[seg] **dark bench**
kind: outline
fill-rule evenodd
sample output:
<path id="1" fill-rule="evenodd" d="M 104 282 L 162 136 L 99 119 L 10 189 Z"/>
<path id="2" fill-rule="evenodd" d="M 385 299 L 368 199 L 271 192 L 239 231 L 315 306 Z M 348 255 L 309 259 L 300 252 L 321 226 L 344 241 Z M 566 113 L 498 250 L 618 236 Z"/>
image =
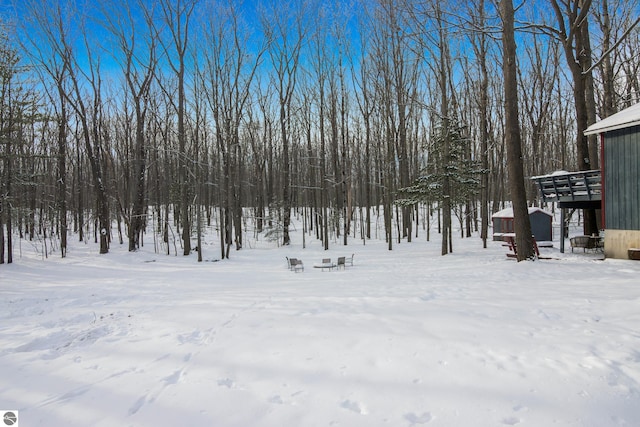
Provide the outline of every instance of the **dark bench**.
<path id="1" fill-rule="evenodd" d="M 333 263 L 332 262 L 330 258 L 326 258 L 324 259 L 323 259 L 321 264 L 315 265 L 314 264 L 314 268 L 319 268 L 323 271 L 328 270 L 330 271 L 337 266 Z"/>
<path id="2" fill-rule="evenodd" d="M 290 258 L 286 257 L 288 264 L 288 268 L 296 273 L 300 271 L 304 271 L 304 266 L 303 261 L 296 258 Z"/>
<path id="3" fill-rule="evenodd" d="M 353 266 L 354 264 L 354 255 L 356 254 L 352 254 L 351 257 L 345 257 L 345 265 L 348 265 Z"/>

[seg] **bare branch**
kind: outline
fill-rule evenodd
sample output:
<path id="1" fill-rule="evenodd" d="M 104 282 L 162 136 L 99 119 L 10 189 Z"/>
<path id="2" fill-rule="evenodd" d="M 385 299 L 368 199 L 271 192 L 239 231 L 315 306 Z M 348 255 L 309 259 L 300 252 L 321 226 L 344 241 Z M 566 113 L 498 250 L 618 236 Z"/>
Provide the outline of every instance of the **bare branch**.
<path id="1" fill-rule="evenodd" d="M 638 24 L 640 24 L 640 16 L 636 18 L 636 19 L 614 44 L 605 52 L 601 55 L 599 59 L 593 63 L 591 67 L 590 67 L 581 74 L 585 75 L 590 73 L 602 63 L 608 55 L 612 52 L 617 49 L 617 48 L 625 39 Z"/>

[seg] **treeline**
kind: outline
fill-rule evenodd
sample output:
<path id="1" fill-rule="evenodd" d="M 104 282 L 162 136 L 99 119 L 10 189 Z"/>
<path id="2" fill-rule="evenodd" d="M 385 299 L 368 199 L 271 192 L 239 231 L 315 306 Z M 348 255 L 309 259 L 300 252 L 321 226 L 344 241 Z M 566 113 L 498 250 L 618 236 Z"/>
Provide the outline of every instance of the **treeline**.
<path id="1" fill-rule="evenodd" d="M 212 226 L 218 231 L 222 259 L 243 246 L 248 228 L 288 244 L 292 213 L 302 216 L 306 235 L 321 240 L 327 249 L 331 241 L 371 238 L 372 215 L 382 215 L 387 246 L 416 235 L 420 222 L 436 222 L 443 237 L 443 255 L 451 250 L 452 212 L 458 217 L 466 236 L 479 229 L 486 244 L 489 215 L 510 200 L 505 145 L 505 122 L 500 11 L 492 1 L 477 0 L 467 2 L 384 0 L 353 2 L 269 1 L 243 5 L 233 0 L 140 0 L 100 2 L 21 0 L 3 11 L 0 67 L 0 263 L 13 261 L 13 237 L 48 242 L 65 257 L 68 237 L 99 242 L 103 254 L 115 238 L 135 252 L 148 232 L 161 236 L 161 250 L 169 252 L 171 236 L 179 236 L 180 251 L 186 255 L 197 249 L 202 260 L 202 226 Z M 640 93 L 638 9 L 635 1 L 542 0 L 523 3 L 516 12 L 517 84 L 525 177 L 563 170 L 598 169 L 598 143 L 581 135 L 587 125 L 637 101 Z M 527 188 L 528 202 L 537 204 L 535 187 Z"/>

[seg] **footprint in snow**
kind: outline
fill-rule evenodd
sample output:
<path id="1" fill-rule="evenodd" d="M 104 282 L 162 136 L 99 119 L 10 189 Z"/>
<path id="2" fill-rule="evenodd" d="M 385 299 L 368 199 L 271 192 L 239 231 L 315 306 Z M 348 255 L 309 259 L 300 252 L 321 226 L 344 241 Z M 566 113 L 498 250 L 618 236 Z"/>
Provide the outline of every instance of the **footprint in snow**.
<path id="1" fill-rule="evenodd" d="M 414 413 L 408 413 L 404 415 L 404 418 L 411 423 L 411 425 L 421 424 L 425 424 L 428 423 L 433 420 L 433 417 L 430 412 L 426 412 L 419 415 L 418 415 Z"/>
<path id="2" fill-rule="evenodd" d="M 181 369 L 176 371 L 170 375 L 164 378 L 163 379 L 166 385 L 170 385 L 179 383 L 181 380 L 183 374 L 183 370 Z"/>
<path id="3" fill-rule="evenodd" d="M 152 403 L 156 401 L 167 387 L 177 384 L 181 381 L 184 372 L 183 368 L 175 371 L 171 374 L 161 379 L 163 383 L 157 386 L 141 397 L 133 404 L 128 411 L 129 415 L 135 415 L 144 405 Z"/>
<path id="4" fill-rule="evenodd" d="M 420 300 L 426 302 L 434 300 L 438 297 L 437 296 L 435 293 L 431 292 L 427 294 L 420 297 Z"/>
<path id="5" fill-rule="evenodd" d="M 280 395 L 274 395 L 268 399 L 268 402 L 274 404 L 284 404 L 284 401 Z"/>
<path id="6" fill-rule="evenodd" d="M 510 425 L 511 426 L 519 424 L 521 421 L 519 418 L 515 417 L 507 417 L 502 420 L 502 423 L 506 425 Z"/>
<path id="7" fill-rule="evenodd" d="M 235 386 L 235 382 L 231 379 L 229 378 L 225 378 L 217 381 L 218 386 L 223 387 L 232 388 Z"/>
<path id="8" fill-rule="evenodd" d="M 358 402 L 353 401 L 349 400 L 344 400 L 341 404 L 340 406 L 345 409 L 352 411 L 359 414 L 365 415 L 367 414 L 367 410 L 365 406 Z"/>
<path id="9" fill-rule="evenodd" d="M 181 345 L 188 344 L 193 344 L 199 346 L 207 345 L 216 332 L 214 328 L 210 328 L 205 330 L 196 329 L 189 333 L 179 334 L 177 337 L 177 339 Z"/>
<path id="10" fill-rule="evenodd" d="M 146 396 L 141 396 L 128 411 L 129 415 L 134 415 L 143 407 L 147 400 Z"/>

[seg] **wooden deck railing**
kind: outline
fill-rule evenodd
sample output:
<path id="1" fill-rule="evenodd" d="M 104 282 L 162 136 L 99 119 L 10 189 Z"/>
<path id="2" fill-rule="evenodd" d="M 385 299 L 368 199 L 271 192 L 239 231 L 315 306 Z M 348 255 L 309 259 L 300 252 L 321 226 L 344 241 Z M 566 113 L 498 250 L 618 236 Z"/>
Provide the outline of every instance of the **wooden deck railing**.
<path id="1" fill-rule="evenodd" d="M 544 201 L 551 202 L 565 202 L 596 201 L 601 200 L 602 183 L 600 170 L 585 171 L 565 173 L 557 173 L 549 175 L 533 177 L 531 179 L 536 181 Z"/>

